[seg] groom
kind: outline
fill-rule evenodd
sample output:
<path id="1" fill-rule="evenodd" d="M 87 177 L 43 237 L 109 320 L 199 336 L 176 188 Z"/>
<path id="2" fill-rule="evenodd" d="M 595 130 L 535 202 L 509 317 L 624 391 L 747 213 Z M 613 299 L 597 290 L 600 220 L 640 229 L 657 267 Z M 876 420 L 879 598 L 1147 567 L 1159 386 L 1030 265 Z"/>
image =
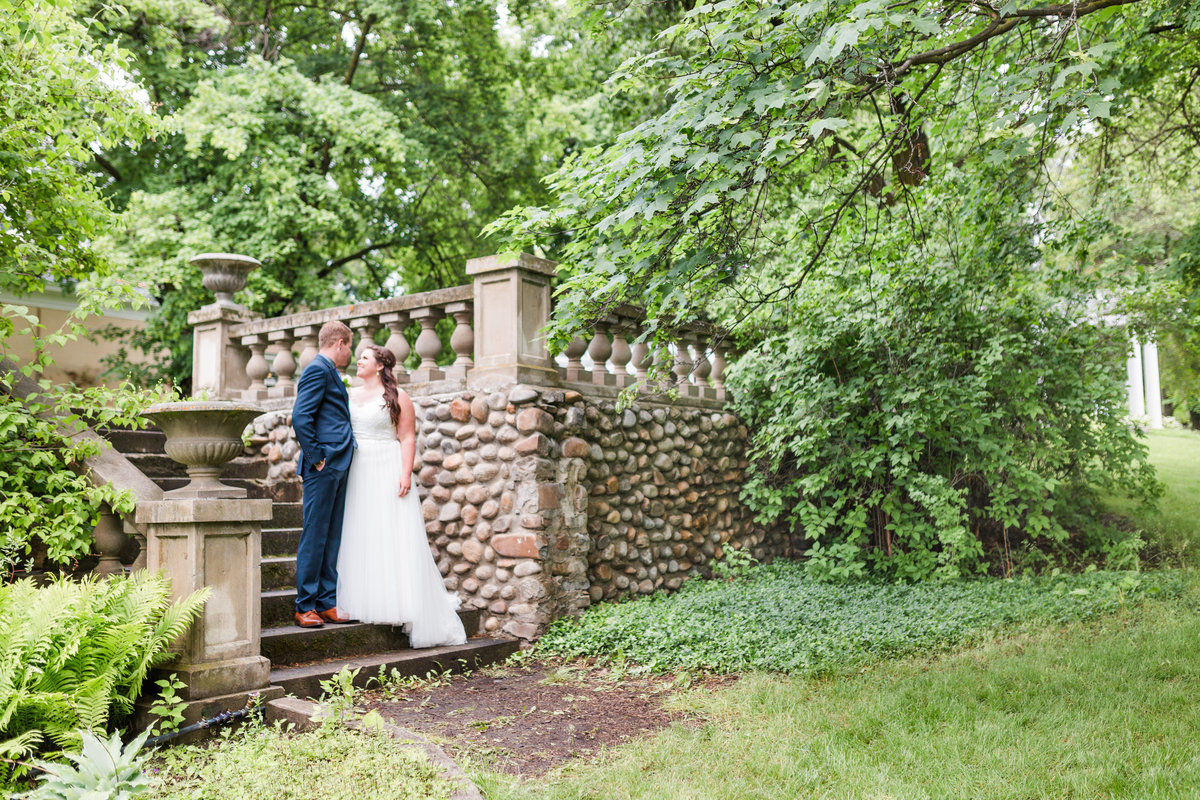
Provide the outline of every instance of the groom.
<path id="1" fill-rule="evenodd" d="M 303 526 L 296 559 L 296 586 L 295 621 L 299 627 L 321 627 L 325 623 L 352 623 L 336 606 L 337 563 L 342 533 L 342 519 L 346 496 L 347 475 L 356 444 L 351 428 L 347 391 L 339 372 L 348 364 L 352 354 L 350 329 L 338 320 L 323 325 L 318 335 L 319 352 L 301 373 L 292 414 L 292 424 L 301 449 L 298 468 L 303 484 Z"/>

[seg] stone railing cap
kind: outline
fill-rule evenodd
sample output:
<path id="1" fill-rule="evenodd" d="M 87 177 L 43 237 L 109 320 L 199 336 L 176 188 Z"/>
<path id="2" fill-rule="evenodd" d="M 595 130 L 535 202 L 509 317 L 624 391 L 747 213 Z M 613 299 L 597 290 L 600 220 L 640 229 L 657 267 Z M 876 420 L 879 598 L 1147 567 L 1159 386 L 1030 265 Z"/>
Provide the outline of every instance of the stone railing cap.
<path id="1" fill-rule="evenodd" d="M 517 267 L 547 275 L 555 275 L 557 268 L 556 262 L 541 258 L 525 253 L 505 253 L 475 258 L 467 260 L 465 267 L 467 275 L 475 275 Z"/>
<path id="2" fill-rule="evenodd" d="M 261 266 L 261 262 L 254 258 L 249 256 L 239 254 L 227 253 L 204 253 L 193 256 L 187 260 L 193 264 L 205 261 L 221 261 L 252 266 Z"/>
<path id="3" fill-rule="evenodd" d="M 473 287 L 469 284 L 416 294 L 298 313 L 285 316 L 255 320 L 233 327 L 229 332 L 231 338 L 268 333 L 279 330 L 292 330 L 303 327 L 319 327 L 326 322 L 334 319 L 345 321 L 353 319 L 434 306 L 441 306 L 454 302 L 473 299 Z"/>

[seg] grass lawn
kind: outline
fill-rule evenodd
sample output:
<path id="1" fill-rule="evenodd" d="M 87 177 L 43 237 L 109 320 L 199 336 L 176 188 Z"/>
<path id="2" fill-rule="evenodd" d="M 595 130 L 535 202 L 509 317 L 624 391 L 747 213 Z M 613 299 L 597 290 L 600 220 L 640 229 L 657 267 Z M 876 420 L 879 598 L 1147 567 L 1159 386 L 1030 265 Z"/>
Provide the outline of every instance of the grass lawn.
<path id="1" fill-rule="evenodd" d="M 472 776 L 491 800 L 564 800 L 568 798 L 849 799 L 1126 798 L 1140 800 L 1200 798 L 1200 702 L 1200 586 L 1194 582 L 1182 597 L 1121 606 L 1116 613 L 1092 619 L 1024 626 L 986 639 L 952 654 L 878 660 L 826 677 L 751 672 L 731 688 L 682 694 L 677 702 L 692 712 L 692 723 L 675 725 L 647 740 L 614 748 L 597 760 L 560 771 L 539 782 L 523 782 L 476 765 Z M 1150 457 L 1167 489 L 1156 511 L 1147 512 L 1125 498 L 1111 498 L 1110 508 L 1143 530 L 1148 564 L 1200 566 L 1200 433 L 1168 429 L 1148 434 Z M 700 652 L 723 638 L 725 626 L 705 616 L 704 594 L 697 593 L 673 624 L 640 626 L 636 609 L 609 608 L 610 621 L 589 631 L 563 632 L 564 652 L 590 638 L 672 664 L 672 654 L 691 648 Z M 981 608 L 978 598 L 963 596 L 944 620 L 925 614 L 916 622 L 925 646 L 954 646 L 942 627 Z M 869 614 L 865 642 L 892 640 L 896 620 L 916 605 L 934 612 L 925 599 L 909 600 Z M 802 650 L 823 638 L 841 638 L 843 646 L 831 650 L 835 669 L 850 642 L 839 614 L 823 613 L 833 624 L 808 629 L 796 647 Z M 659 634 L 697 619 L 709 634 L 675 640 Z M 798 597 L 806 610 L 826 607 L 828 598 L 800 597 L 798 590 L 775 595 L 784 606 Z M 738 638 L 757 638 L 761 624 L 740 625 Z M 989 598 L 989 619 L 1000 608 Z M 649 617 L 670 618 L 666 607 Z"/>
<path id="2" fill-rule="evenodd" d="M 1200 618 L 1196 612 L 1200 598 L 1193 589 L 1185 601 L 1152 602 L 1102 619 L 999 639 L 951 656 L 879 663 L 851 676 L 819 680 L 752 674 L 729 689 L 680 697 L 702 722 L 675 726 L 649 740 L 616 748 L 599 761 L 562 772 L 536 785 L 479 770 L 473 776 L 492 800 L 527 798 L 738 798 L 978 798 L 1194 798 L 1200 796 L 1200 705 L 1194 701 L 1200 691 Z"/>
<path id="3" fill-rule="evenodd" d="M 1148 543 L 1144 560 L 1150 564 L 1166 566 L 1182 565 L 1200 567 L 1200 433 L 1190 430 L 1170 429 L 1149 432 L 1147 437 L 1150 459 L 1166 488 L 1157 511 L 1146 512 L 1129 499 L 1121 497 L 1112 498 L 1108 505 L 1113 512 L 1127 517 L 1143 531 L 1143 537 Z"/>

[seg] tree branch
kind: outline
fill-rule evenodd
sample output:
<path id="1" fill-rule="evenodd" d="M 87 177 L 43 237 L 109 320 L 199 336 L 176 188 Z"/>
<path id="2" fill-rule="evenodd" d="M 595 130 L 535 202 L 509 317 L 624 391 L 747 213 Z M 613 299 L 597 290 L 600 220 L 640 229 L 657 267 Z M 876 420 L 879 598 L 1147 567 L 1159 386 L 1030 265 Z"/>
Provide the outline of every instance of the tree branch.
<path id="1" fill-rule="evenodd" d="M 333 270 L 347 263 L 357 260 L 370 253 L 402 244 L 406 241 L 402 239 L 394 239 L 368 246 L 356 252 L 330 262 L 322 271 L 322 275 L 327 274 Z"/>
<path id="2" fill-rule="evenodd" d="M 1074 19 L 1111 7 L 1142 2 L 1144 0 L 1090 0 L 1090 1 L 1016 10 L 1003 16 L 998 15 L 980 32 L 968 38 L 931 50 L 910 56 L 891 69 L 885 68 L 874 82 L 895 81 L 917 66 L 928 64 L 945 64 L 967 53 L 990 40 L 1006 33 L 1021 23 L 1055 17 L 1063 17 Z"/>
<path id="3" fill-rule="evenodd" d="M 343 84 L 348 87 L 351 85 L 360 60 L 361 55 L 365 47 L 367 35 L 378 18 L 372 14 L 367 17 L 357 39 L 352 57 L 343 78 Z M 320 172 L 322 176 L 327 175 L 331 161 L 331 143 L 327 140 L 323 145 Z"/>

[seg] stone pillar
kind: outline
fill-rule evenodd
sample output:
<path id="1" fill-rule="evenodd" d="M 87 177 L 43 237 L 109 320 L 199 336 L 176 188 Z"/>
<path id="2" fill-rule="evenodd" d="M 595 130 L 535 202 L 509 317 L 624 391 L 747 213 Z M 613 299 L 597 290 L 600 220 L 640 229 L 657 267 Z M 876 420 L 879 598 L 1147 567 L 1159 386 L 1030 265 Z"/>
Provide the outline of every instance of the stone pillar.
<path id="1" fill-rule="evenodd" d="M 230 339 L 230 329 L 255 318 L 245 307 L 232 307 L 213 304 L 189 313 L 188 322 L 193 328 L 193 355 L 192 392 L 198 395 L 207 390 L 211 399 L 239 399 L 251 383 L 246 371 L 251 352 Z"/>
<path id="2" fill-rule="evenodd" d="M 139 503 L 134 519 L 147 528 L 147 568 L 164 572 L 171 581 L 173 596 L 176 601 L 207 585 L 212 592 L 200 615 L 183 638 L 173 648 L 177 658 L 159 670 L 164 673 L 176 672 L 187 687 L 179 694 L 188 704 L 186 715 L 188 722 L 245 705 L 249 693 L 258 691 L 264 699 L 283 694 L 280 688 L 268 693 L 270 662 L 260 654 L 260 577 L 261 523 L 272 516 L 272 502 L 265 499 L 184 498 Z"/>
<path id="3" fill-rule="evenodd" d="M 467 260 L 466 271 L 474 280 L 474 314 L 475 364 L 470 380 L 472 386 L 489 389 L 516 383 L 550 386 L 559 384 L 557 370 L 546 348 L 545 337 L 542 331 L 550 316 L 550 279 L 555 274 L 556 264 L 527 254 L 507 254 Z"/>
<path id="4" fill-rule="evenodd" d="M 233 302 L 233 294 L 244 287 L 248 273 L 261 265 L 258 261 L 247 256 L 224 253 L 206 253 L 194 257 L 188 262 L 202 271 L 204 287 L 215 293 L 216 301 L 188 314 L 188 322 L 193 328 L 193 355 L 192 392 L 198 395 L 207 390 L 212 399 L 240 398 L 242 391 L 251 385 L 245 369 L 250 359 L 249 352 L 231 340 L 229 332 L 232 327 L 256 318 L 248 308 Z"/>
<path id="5" fill-rule="evenodd" d="M 1136 418 L 1144 416 L 1146 410 L 1143 377 L 1141 344 L 1136 337 L 1132 337 L 1132 350 L 1127 362 L 1128 408 L 1130 416 Z"/>
<path id="6" fill-rule="evenodd" d="M 1142 368 L 1144 380 L 1144 400 L 1150 428 L 1155 429 L 1163 429 L 1162 401 L 1157 350 L 1157 345 L 1153 340 L 1142 346 Z"/>

